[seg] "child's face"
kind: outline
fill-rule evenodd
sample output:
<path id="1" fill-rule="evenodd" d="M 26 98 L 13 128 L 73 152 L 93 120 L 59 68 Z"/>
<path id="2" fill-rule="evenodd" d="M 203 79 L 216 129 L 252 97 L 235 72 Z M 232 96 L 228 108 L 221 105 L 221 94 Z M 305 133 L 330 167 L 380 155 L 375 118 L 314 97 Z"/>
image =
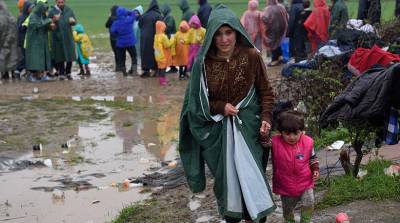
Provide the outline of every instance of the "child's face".
<path id="1" fill-rule="evenodd" d="M 283 131 L 281 134 L 285 142 L 287 142 L 287 143 L 292 145 L 296 144 L 299 140 L 302 133 L 302 131 L 298 130 L 297 129 L 296 133 L 291 132 Z"/>

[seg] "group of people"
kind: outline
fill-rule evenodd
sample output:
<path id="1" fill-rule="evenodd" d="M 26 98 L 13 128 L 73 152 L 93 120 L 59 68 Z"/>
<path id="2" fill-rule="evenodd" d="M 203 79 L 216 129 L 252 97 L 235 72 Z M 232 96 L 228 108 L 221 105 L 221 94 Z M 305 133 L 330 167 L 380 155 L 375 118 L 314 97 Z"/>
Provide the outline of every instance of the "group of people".
<path id="1" fill-rule="evenodd" d="M 307 58 L 308 55 L 315 53 L 318 48 L 327 43 L 329 39 L 336 39 L 339 32 L 345 28 L 349 18 L 348 9 L 345 0 L 332 0 L 329 7 L 327 0 L 317 0 L 313 1 L 313 9 L 310 8 L 311 5 L 309 0 L 292 0 L 289 6 L 282 0 L 267 0 L 267 5 L 263 11 L 257 10 L 258 6 L 258 0 L 249 0 L 248 5 L 248 9 L 242 16 L 241 21 L 243 25 L 253 41 L 260 50 L 263 46 L 271 52 L 272 61 L 267 65 L 272 66 L 279 65 L 282 61 L 282 53 L 281 44 L 284 38 L 288 38 L 290 42 L 289 46 L 290 56 L 297 62 Z M 359 3 L 357 19 L 362 20 L 367 23 L 373 25 L 380 23 L 381 17 L 381 4 L 380 0 L 360 0 Z M 400 7 L 400 1 L 396 0 L 395 16 L 399 17 Z"/>
<path id="2" fill-rule="evenodd" d="M 182 17 L 177 31 L 175 19 L 171 14 L 171 9 L 169 5 L 165 4 L 160 7 L 156 0 L 152 0 L 147 11 L 144 12 L 143 7 L 139 6 L 131 10 L 125 8 L 121 6 L 113 6 L 110 10 L 110 14 L 105 27 L 109 29 L 111 46 L 113 50 L 115 59 L 115 71 L 122 72 L 124 76 L 137 73 L 137 52 L 136 48 L 139 48 L 142 72 L 141 77 L 146 77 L 155 76 L 159 77 L 160 85 L 167 85 L 166 72 L 179 72 L 179 79 L 183 80 L 188 78 L 187 71 L 190 70 L 194 60 L 203 42 L 206 31 L 207 21 L 212 9 L 206 0 L 199 0 L 200 7 L 196 15 L 191 9 L 187 0 L 180 0 L 179 6 L 182 11 Z M 126 51 L 131 55 L 131 68 L 127 71 L 125 62 L 126 58 Z"/>
<path id="3" fill-rule="evenodd" d="M 1 20 L 7 22 L 8 27 L 1 32 L 10 37 L 6 39 L 8 55 L 4 63 L 8 66 L 6 69 L 1 69 L 3 79 L 11 78 L 20 79 L 23 71 L 25 71 L 26 80 L 34 82 L 37 81 L 49 81 L 59 77 L 59 80 L 72 79 L 71 74 L 72 63 L 75 61 L 79 64 L 81 75 L 90 75 L 89 62 L 89 58 L 93 51 L 90 40 L 82 25 L 78 24 L 73 10 L 65 4 L 65 0 L 55 0 L 55 5 L 49 7 L 47 0 L 37 0 L 32 3 L 28 0 L 20 0 L 18 3 L 19 15 L 16 21 L 9 12 L 4 2 L 0 0 L 1 10 L 6 11 L 2 16 L 7 16 L 8 20 Z M 12 39 L 14 35 L 17 39 Z"/>

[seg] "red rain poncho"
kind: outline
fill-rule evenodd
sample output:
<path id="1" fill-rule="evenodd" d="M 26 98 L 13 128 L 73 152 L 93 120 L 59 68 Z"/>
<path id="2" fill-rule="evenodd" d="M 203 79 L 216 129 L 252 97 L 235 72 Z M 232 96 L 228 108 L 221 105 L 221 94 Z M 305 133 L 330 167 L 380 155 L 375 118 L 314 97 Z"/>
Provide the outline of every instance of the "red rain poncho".
<path id="1" fill-rule="evenodd" d="M 261 22 L 261 11 L 257 10 L 258 5 L 258 1 L 254 0 L 250 0 L 248 3 L 248 10 L 244 12 L 244 13 L 241 18 L 241 23 L 250 37 L 253 43 L 256 43 L 257 36 L 258 36 L 260 32 Z"/>
<path id="2" fill-rule="evenodd" d="M 325 0 L 314 0 L 314 8 L 312 12 L 305 22 L 304 26 L 308 32 L 308 36 L 311 44 L 312 50 L 314 52 L 316 52 L 318 45 L 318 43 L 323 43 L 327 42 L 329 37 L 328 30 L 329 25 L 330 21 L 330 13 Z"/>
<path id="3" fill-rule="evenodd" d="M 267 6 L 264 10 L 262 15 L 263 27 L 263 44 L 267 47 L 273 50 L 279 47 L 281 43 L 281 41 L 285 38 L 288 26 L 288 14 L 284 6 L 276 1 L 278 0 L 268 0 Z"/>

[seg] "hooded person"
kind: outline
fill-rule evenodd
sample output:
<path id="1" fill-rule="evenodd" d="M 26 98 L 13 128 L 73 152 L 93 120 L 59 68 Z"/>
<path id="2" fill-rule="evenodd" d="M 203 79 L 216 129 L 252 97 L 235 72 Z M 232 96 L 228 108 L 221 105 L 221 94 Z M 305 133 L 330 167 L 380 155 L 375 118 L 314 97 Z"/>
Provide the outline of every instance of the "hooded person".
<path id="1" fill-rule="evenodd" d="M 189 22 L 189 21 L 194 14 L 195 16 L 195 14 L 190 8 L 190 6 L 187 0 L 180 0 L 179 4 L 178 5 L 180 8 L 182 12 L 182 20 L 184 20 L 188 22 Z"/>
<path id="2" fill-rule="evenodd" d="M 117 12 L 117 18 L 114 22 L 111 27 L 111 32 L 117 37 L 116 44 L 117 52 L 119 61 L 117 63 L 118 70 L 122 71 L 123 75 L 126 76 L 129 74 L 137 74 L 137 61 L 135 45 L 137 41 L 133 31 L 133 24 L 136 19 L 136 13 L 132 11 L 128 11 L 125 7 L 118 7 Z M 131 61 L 131 67 L 127 74 L 126 69 L 125 64 L 126 60 L 126 52 L 130 53 Z"/>
<path id="3" fill-rule="evenodd" d="M 186 92 L 180 119 L 179 151 L 189 188 L 195 193 L 203 191 L 206 185 L 205 163 L 214 177 L 214 191 L 217 201 L 219 213 L 228 222 L 240 222 L 241 218 L 258 222 L 272 212 L 277 207 L 274 203 L 263 165 L 263 155 L 265 150 L 260 143 L 260 138 L 264 140 L 268 136 L 274 99 L 273 92 L 267 78 L 266 69 L 261 55 L 255 47 L 234 13 L 224 5 L 218 5 L 211 13 L 205 40 L 195 61 L 188 86 Z"/>
<path id="4" fill-rule="evenodd" d="M 154 51 L 149 49 L 153 49 L 154 40 L 155 32 L 155 25 L 156 21 L 161 20 L 162 22 L 162 16 L 158 4 L 156 0 L 152 0 L 147 11 L 141 16 L 139 20 L 140 36 L 140 46 L 141 64 L 143 73 L 142 73 L 141 77 L 150 77 L 150 70 L 156 70 L 157 67 L 154 55 Z"/>
<path id="5" fill-rule="evenodd" d="M 326 0 L 314 0 L 313 2 L 314 6 L 313 10 L 310 15 L 304 23 L 304 27 L 305 27 L 308 33 L 308 37 L 311 45 L 312 53 L 316 52 L 319 46 L 327 42 L 329 37 L 328 30 L 329 25 L 330 21 L 330 13 L 325 1 Z"/>
<path id="6" fill-rule="evenodd" d="M 261 35 L 260 28 L 261 30 L 261 11 L 257 10 L 258 6 L 258 1 L 254 0 L 250 0 L 248 3 L 248 10 L 246 10 L 243 14 L 241 18 L 241 23 L 250 37 L 253 42 L 253 43 L 257 44 L 257 40 Z M 259 50 L 261 50 L 261 44 L 258 44 L 259 46 L 256 45 Z"/>
<path id="7" fill-rule="evenodd" d="M 18 36 L 17 38 L 19 51 L 21 52 L 20 59 L 17 66 L 15 73 L 16 78 L 20 79 L 20 74 L 25 68 L 25 39 L 27 30 L 27 26 L 23 25 L 25 21 L 29 16 L 32 10 L 34 5 L 32 4 L 28 1 L 26 1 L 23 6 L 21 13 L 18 18 L 17 23 L 18 32 Z"/>
<path id="8" fill-rule="evenodd" d="M 380 23 L 381 15 L 381 4 L 380 0 L 359 0 L 358 11 L 357 19 L 362 20 L 367 20 L 367 23 L 374 25 L 377 23 Z"/>
<path id="9" fill-rule="evenodd" d="M 61 80 L 66 79 L 72 80 L 71 74 L 72 62 L 76 60 L 76 54 L 75 43 L 73 37 L 73 31 L 72 27 L 77 23 L 76 18 L 72 9 L 65 4 L 65 0 L 56 0 L 56 5 L 52 6 L 49 11 L 49 18 L 55 18 L 55 16 L 59 15 L 59 19 L 55 22 L 57 27 L 51 32 L 51 50 L 52 58 L 55 64 L 55 67 L 59 75 Z"/>
<path id="10" fill-rule="evenodd" d="M 293 0 L 290 7 L 289 14 L 288 28 L 287 33 L 287 37 L 289 37 L 290 41 L 290 46 L 289 44 L 290 51 L 290 55 L 294 56 L 302 52 L 295 52 L 303 50 L 304 51 L 303 49 L 296 49 L 296 43 L 300 42 L 302 41 L 302 37 L 301 37 L 296 34 L 296 30 L 298 27 L 299 22 L 300 14 L 304 9 L 303 4 L 303 0 Z"/>
<path id="11" fill-rule="evenodd" d="M 136 7 L 132 10 L 135 12 L 138 19 L 134 22 L 133 26 L 133 30 L 136 38 L 138 40 L 140 40 L 140 35 L 139 20 L 142 15 L 143 15 L 144 11 L 143 7 L 140 5 Z M 135 45 L 136 51 L 137 51 L 137 55 L 140 55 L 140 41 L 137 41 Z"/>
<path id="12" fill-rule="evenodd" d="M 110 14 L 106 22 L 105 26 L 109 31 L 110 44 L 114 55 L 115 66 L 115 70 L 116 72 L 119 71 L 117 64 L 119 60 L 118 59 L 116 44 L 116 37 L 111 31 L 111 27 L 113 23 L 116 19 L 117 18 L 116 13 L 116 11 L 118 7 L 117 5 L 113 5 L 110 9 Z"/>
<path id="13" fill-rule="evenodd" d="M 154 39 L 154 53 L 157 64 L 158 69 L 157 73 L 159 77 L 159 81 L 161 86 L 164 86 L 168 84 L 168 83 L 165 76 L 166 68 L 171 65 L 172 61 L 171 50 L 170 52 L 171 43 L 165 32 L 166 28 L 166 24 L 162 21 L 157 21 L 156 24 L 156 33 Z"/>
<path id="14" fill-rule="evenodd" d="M 263 41 L 265 46 L 269 48 L 272 52 L 272 61 L 269 65 L 275 65 L 280 63 L 280 57 L 282 56 L 281 43 L 286 36 L 288 25 L 288 14 L 284 6 L 278 3 L 277 0 L 267 0 L 267 5 L 261 17 L 263 22 L 265 31 L 263 33 Z"/>
<path id="15" fill-rule="evenodd" d="M 37 78 L 46 79 L 45 76 L 40 77 L 40 73 L 44 71 L 49 71 L 51 68 L 51 58 L 49 44 L 49 37 L 48 33 L 51 27 L 54 27 L 54 18 L 53 21 L 45 16 L 48 9 L 47 1 L 37 1 L 29 18 L 29 20 L 26 37 L 26 69 L 33 72 L 34 74 L 27 77 L 28 81 L 36 81 Z"/>
<path id="16" fill-rule="evenodd" d="M 19 60 L 18 56 L 17 35 L 17 21 L 15 17 L 9 12 L 7 7 L 4 1 L 0 0 L 0 31 L 1 29 L 0 36 L 0 71 L 2 74 L 2 78 L 9 78 L 9 73 L 7 73 L 16 69 L 17 64 Z"/>
<path id="17" fill-rule="evenodd" d="M 174 17 L 171 14 L 171 7 L 167 4 L 163 4 L 161 8 L 161 11 L 163 16 L 163 20 L 166 25 L 166 28 L 165 33 L 170 39 L 171 35 L 176 33 L 176 25 Z"/>
<path id="18" fill-rule="evenodd" d="M 93 48 L 89 37 L 85 32 L 84 28 L 81 24 L 77 24 L 76 26 L 75 24 L 73 35 L 75 43 L 76 41 L 77 47 L 77 55 L 78 53 L 77 63 L 79 64 L 80 70 L 80 75 L 91 75 L 90 68 L 89 70 L 90 59 L 89 57 L 91 56 L 93 52 Z"/>
<path id="19" fill-rule="evenodd" d="M 190 27 L 188 23 L 184 20 L 180 23 L 178 32 L 172 37 L 171 42 L 171 50 L 173 58 L 173 64 L 177 66 L 179 66 L 179 79 L 182 80 L 187 78 L 187 69 L 189 54 L 189 31 Z"/>
<path id="20" fill-rule="evenodd" d="M 206 34 L 206 30 L 202 27 L 199 19 L 197 15 L 193 15 L 189 22 L 190 29 L 189 32 L 189 45 L 190 43 L 189 55 L 188 70 L 191 70 L 191 68 L 193 64 L 199 50 L 204 40 L 205 34 Z"/>
<path id="21" fill-rule="evenodd" d="M 331 14 L 329 28 L 330 39 L 335 39 L 337 36 L 337 32 L 342 29 L 346 28 L 346 25 L 349 18 L 348 13 L 348 9 L 344 0 L 333 0 L 333 5 L 331 9 Z"/>
<path id="22" fill-rule="evenodd" d="M 197 16 L 198 16 L 203 27 L 206 29 L 207 27 L 208 20 L 212 10 L 212 8 L 208 2 L 207 0 L 198 0 L 199 8 L 197 12 Z"/>

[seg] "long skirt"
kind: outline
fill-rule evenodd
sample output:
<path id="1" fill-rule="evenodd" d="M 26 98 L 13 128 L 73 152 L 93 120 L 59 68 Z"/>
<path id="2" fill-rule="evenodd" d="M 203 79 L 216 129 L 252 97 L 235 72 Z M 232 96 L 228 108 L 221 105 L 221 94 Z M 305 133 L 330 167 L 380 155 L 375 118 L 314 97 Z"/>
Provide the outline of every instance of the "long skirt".
<path id="1" fill-rule="evenodd" d="M 188 70 L 191 71 L 192 66 L 197 55 L 199 50 L 200 50 L 201 44 L 191 44 L 189 50 L 189 57 Z"/>

